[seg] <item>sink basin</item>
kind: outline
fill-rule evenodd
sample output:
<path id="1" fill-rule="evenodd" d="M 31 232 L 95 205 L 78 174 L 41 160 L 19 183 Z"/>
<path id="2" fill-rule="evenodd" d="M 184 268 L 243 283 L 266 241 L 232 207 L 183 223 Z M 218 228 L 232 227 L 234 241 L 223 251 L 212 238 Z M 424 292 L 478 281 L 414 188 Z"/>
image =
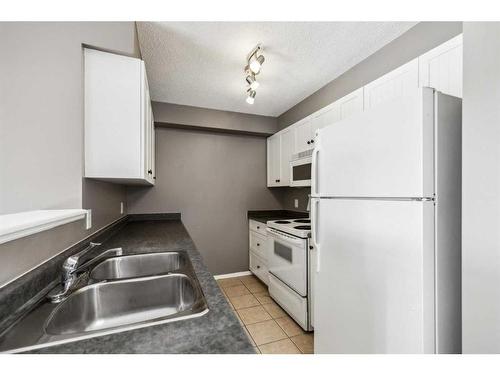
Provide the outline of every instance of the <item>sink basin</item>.
<path id="1" fill-rule="evenodd" d="M 174 251 L 128 255 L 106 259 L 90 270 L 85 270 L 81 275 L 82 286 L 57 304 L 52 303 L 44 296 L 25 314 L 0 334 L 0 352 L 18 352 L 36 348 L 57 345 L 68 340 L 73 341 L 106 334 L 187 319 L 197 318 L 208 312 L 207 303 L 189 257 L 185 251 Z"/>
<path id="2" fill-rule="evenodd" d="M 136 323 L 146 323 L 158 319 L 163 320 L 180 316 L 185 312 L 193 314 L 192 310 L 201 305 L 200 296 L 189 277 L 183 274 L 170 274 L 165 275 L 93 284 L 80 289 L 59 305 L 53 312 L 45 328 L 46 334 L 57 335 L 64 335 L 81 333 L 118 327 Z"/>
<path id="3" fill-rule="evenodd" d="M 162 252 L 158 253 L 150 253 L 129 255 L 118 257 L 108 258 L 96 266 L 90 273 L 90 278 L 94 280 L 113 280 L 126 278 L 148 276 L 162 274 L 178 270 L 186 266 L 187 258 L 185 253 L 177 252 Z"/>

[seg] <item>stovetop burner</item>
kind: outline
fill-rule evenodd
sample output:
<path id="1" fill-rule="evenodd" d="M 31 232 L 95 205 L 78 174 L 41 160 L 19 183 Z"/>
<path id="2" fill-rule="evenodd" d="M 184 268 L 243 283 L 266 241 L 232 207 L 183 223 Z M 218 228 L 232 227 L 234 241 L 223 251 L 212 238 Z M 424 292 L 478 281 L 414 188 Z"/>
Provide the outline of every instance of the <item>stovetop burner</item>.
<path id="1" fill-rule="evenodd" d="M 285 220 L 278 220 L 276 221 L 275 222 L 275 223 L 280 224 L 289 224 L 292 222 Z"/>
<path id="2" fill-rule="evenodd" d="M 309 225 L 300 225 L 298 226 L 294 226 L 295 229 L 304 230 L 311 230 L 311 226 Z"/>
<path id="3" fill-rule="evenodd" d="M 310 219 L 297 219 L 295 220 L 294 221 L 294 222 L 299 223 L 309 223 L 311 222 Z"/>

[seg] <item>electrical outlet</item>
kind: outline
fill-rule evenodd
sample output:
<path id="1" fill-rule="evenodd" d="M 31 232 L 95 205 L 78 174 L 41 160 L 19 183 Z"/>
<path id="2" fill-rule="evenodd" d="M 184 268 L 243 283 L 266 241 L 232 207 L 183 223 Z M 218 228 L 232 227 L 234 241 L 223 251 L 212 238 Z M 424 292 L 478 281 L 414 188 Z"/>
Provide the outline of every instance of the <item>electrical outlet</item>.
<path id="1" fill-rule="evenodd" d="M 90 209 L 88 209 L 86 215 L 86 230 L 87 230 L 91 229 L 92 225 L 92 210 Z"/>
<path id="2" fill-rule="evenodd" d="M 298 208 L 299 204 L 299 203 L 298 199 L 294 199 L 294 207 L 297 208 Z"/>
<path id="3" fill-rule="evenodd" d="M 124 214 L 124 202 L 120 202 L 120 214 Z"/>

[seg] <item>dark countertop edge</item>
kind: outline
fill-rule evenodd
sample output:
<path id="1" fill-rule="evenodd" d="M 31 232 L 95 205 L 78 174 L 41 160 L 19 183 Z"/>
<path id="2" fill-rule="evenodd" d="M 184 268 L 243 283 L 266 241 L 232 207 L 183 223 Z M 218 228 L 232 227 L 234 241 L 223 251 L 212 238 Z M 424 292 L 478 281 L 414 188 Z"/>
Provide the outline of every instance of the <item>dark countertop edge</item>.
<path id="1" fill-rule="evenodd" d="M 231 309 L 223 295 L 212 274 L 208 272 L 201 255 L 193 244 L 192 248 L 188 250 L 188 254 L 192 262 L 196 276 L 198 279 L 205 295 L 209 294 L 211 299 L 216 299 L 218 304 L 222 303 L 225 307 L 222 312 L 219 307 L 212 311 L 209 306 L 209 314 L 224 314 L 226 319 L 233 320 L 232 324 L 228 328 L 231 332 L 231 337 L 236 340 L 239 335 L 239 349 L 232 347 L 221 350 L 220 346 L 216 352 L 220 353 L 247 354 L 252 354 L 256 352 L 239 322 L 233 310 Z M 128 222 L 169 221 L 173 222 L 178 221 L 185 231 L 189 241 L 193 242 L 180 219 L 181 214 L 128 214 L 99 231 L 90 237 L 68 249 L 58 256 L 65 259 L 71 251 L 79 245 L 85 244 L 92 239 L 99 238 L 102 242 L 107 241 L 116 234 L 120 232 Z M 150 327 L 134 329 L 120 333 L 113 333 L 95 338 L 82 339 L 73 343 L 62 343 L 57 345 L 26 352 L 24 353 L 79 353 L 80 350 L 65 349 L 73 344 L 91 343 L 100 338 L 104 338 L 110 336 L 117 336 L 123 333 L 133 335 L 139 336 L 143 334 L 147 336 L 144 330 L 151 328 L 165 326 L 173 323 L 168 322 L 161 325 Z M 18 311 L 13 314 L 18 319 L 19 310 L 25 310 L 32 305 L 34 300 L 39 300 L 41 294 L 47 289 L 50 284 L 46 284 L 44 288 L 23 305 Z M 165 349 L 164 353 L 176 353 L 175 348 L 173 351 Z M 136 352 L 124 349 L 123 353 L 131 353 Z M 104 350 L 99 353 L 106 353 L 105 348 Z M 175 323 L 189 322 L 190 320 Z M 192 351 L 188 350 L 184 353 L 189 353 Z M 200 325 L 204 323 L 200 319 Z M 220 331 L 216 335 L 221 335 Z M 235 327 L 238 328 L 235 333 Z M 13 319 L 10 324 L 15 321 Z M 185 330 L 189 330 L 188 326 Z"/>
<path id="2" fill-rule="evenodd" d="M 255 220 L 260 222 L 265 223 L 270 220 L 291 219 L 295 219 L 300 218 L 309 217 L 309 212 L 286 210 L 254 210 L 246 212 L 248 219 Z"/>

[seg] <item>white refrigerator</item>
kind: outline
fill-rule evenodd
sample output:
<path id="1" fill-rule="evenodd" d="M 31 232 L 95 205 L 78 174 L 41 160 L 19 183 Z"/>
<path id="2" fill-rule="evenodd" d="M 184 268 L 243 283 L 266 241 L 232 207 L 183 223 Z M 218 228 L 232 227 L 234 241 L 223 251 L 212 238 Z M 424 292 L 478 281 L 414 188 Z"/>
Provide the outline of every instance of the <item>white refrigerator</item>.
<path id="1" fill-rule="evenodd" d="M 314 288 L 315 353 L 460 353 L 461 347 L 461 100 L 423 87 L 393 102 L 364 111 L 358 115 L 318 130 L 316 147 L 313 154 L 311 197 L 312 240 L 314 259 L 311 272 Z"/>

